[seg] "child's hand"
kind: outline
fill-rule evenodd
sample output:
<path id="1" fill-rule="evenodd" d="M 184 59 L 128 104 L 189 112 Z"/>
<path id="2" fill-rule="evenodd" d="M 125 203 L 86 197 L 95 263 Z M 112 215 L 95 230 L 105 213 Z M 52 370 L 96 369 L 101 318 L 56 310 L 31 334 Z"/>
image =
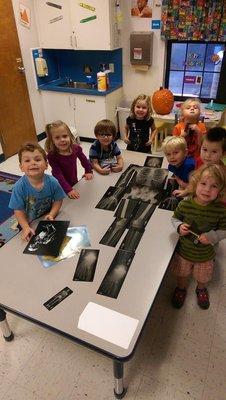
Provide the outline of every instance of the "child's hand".
<path id="1" fill-rule="evenodd" d="M 149 141 L 145 143 L 145 146 L 151 146 L 152 142 L 151 138 Z"/>
<path id="2" fill-rule="evenodd" d="M 50 214 L 47 214 L 44 218 L 44 220 L 53 221 L 54 219 L 53 215 L 49 213 Z"/>
<path id="3" fill-rule="evenodd" d="M 29 226 L 25 228 L 23 228 L 22 233 L 22 239 L 28 241 L 29 241 L 31 237 L 35 234 L 34 230 Z"/>
<path id="4" fill-rule="evenodd" d="M 116 164 L 112 166 L 111 169 L 113 172 L 120 172 L 122 170 L 122 166 L 121 166 L 117 164 Z"/>
<path id="5" fill-rule="evenodd" d="M 72 190 L 69 192 L 67 194 L 70 199 L 79 199 L 80 197 L 80 196 L 79 192 L 73 189 L 74 190 Z"/>
<path id="6" fill-rule="evenodd" d="M 110 166 L 106 166 L 106 167 L 101 168 L 100 173 L 104 175 L 106 175 L 110 174 L 111 170 Z"/>
<path id="7" fill-rule="evenodd" d="M 85 180 L 89 181 L 87 180 L 92 180 L 93 178 L 93 173 L 85 173 L 83 176 L 85 177 Z"/>
<path id="8" fill-rule="evenodd" d="M 205 234 L 204 233 L 200 235 L 199 236 L 199 242 L 205 245 L 207 245 L 212 244 Z"/>
<path id="9" fill-rule="evenodd" d="M 126 144 L 130 144 L 131 143 L 129 139 L 130 138 L 125 137 L 124 140 L 124 141 Z"/>
<path id="10" fill-rule="evenodd" d="M 186 192 L 188 191 L 184 190 L 177 189 L 173 191 L 172 194 L 173 196 L 178 197 L 183 197 L 188 193 Z"/>
<path id="11" fill-rule="evenodd" d="M 200 133 L 200 130 L 197 124 L 191 124 L 189 125 L 189 129 L 190 129 L 196 132 L 196 133 Z"/>
<path id="12" fill-rule="evenodd" d="M 190 225 L 186 223 L 182 223 L 179 227 L 179 233 L 181 236 L 185 236 L 189 234 L 190 233 L 189 231 Z"/>

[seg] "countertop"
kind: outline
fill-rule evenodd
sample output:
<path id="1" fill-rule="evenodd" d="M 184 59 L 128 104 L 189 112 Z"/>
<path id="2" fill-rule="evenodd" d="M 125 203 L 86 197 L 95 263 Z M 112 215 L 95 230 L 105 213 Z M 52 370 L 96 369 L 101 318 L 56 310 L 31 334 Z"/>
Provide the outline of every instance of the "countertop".
<path id="1" fill-rule="evenodd" d="M 101 92 L 96 89 L 77 88 L 69 87 L 63 87 L 59 86 L 59 84 L 64 83 L 66 79 L 58 79 L 38 86 L 39 91 L 40 90 L 53 91 L 64 93 L 81 94 L 86 95 L 101 96 L 105 96 L 122 87 L 122 83 L 111 83 L 109 89 L 103 92 Z"/>

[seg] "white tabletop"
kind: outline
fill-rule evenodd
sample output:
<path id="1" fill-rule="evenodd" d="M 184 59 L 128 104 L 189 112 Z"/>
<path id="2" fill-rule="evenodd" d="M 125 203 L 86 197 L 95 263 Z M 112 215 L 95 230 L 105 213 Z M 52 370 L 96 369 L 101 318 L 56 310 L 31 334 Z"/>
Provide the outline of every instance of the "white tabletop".
<path id="1" fill-rule="evenodd" d="M 177 240 L 177 236 L 171 224 L 170 219 L 172 212 L 164 210 L 156 209 L 147 225 L 117 299 L 111 298 L 96 293 L 118 249 L 120 242 L 115 248 L 99 244 L 100 240 L 114 219 L 114 212 L 97 209 L 96 205 L 108 188 L 117 182 L 120 174 L 112 174 L 108 176 L 101 176 L 95 173 L 94 180 L 87 182 L 83 178 L 76 187 L 80 192 L 80 200 L 74 200 L 66 199 L 58 218 L 60 220 L 70 220 L 70 226 L 87 225 L 91 243 L 91 248 L 100 250 L 95 276 L 93 282 L 78 282 L 72 280 L 78 260 L 78 255 L 58 263 L 47 269 L 43 268 L 37 256 L 23 254 L 25 245 L 19 234 L 0 249 L 1 260 L 0 305 L 21 315 L 61 332 L 72 339 L 81 341 L 113 357 L 125 358 L 129 356 L 133 350 L 162 280 L 175 247 Z M 102 306 L 138 320 L 139 322 L 128 348 L 126 349 L 78 328 L 78 322 L 80 316 L 89 302 Z M 42 304 L 66 286 L 73 290 L 72 294 L 49 312 Z M 124 151 L 125 169 L 131 162 L 142 166 L 147 155 L 139 153 Z"/>

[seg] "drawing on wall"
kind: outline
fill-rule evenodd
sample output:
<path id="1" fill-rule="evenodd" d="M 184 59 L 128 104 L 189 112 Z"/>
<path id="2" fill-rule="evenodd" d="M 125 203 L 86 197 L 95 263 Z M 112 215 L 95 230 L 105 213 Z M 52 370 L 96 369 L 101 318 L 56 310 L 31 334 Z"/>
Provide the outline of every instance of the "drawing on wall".
<path id="1" fill-rule="evenodd" d="M 89 249 L 82 249 L 79 258 L 74 275 L 73 280 L 74 281 L 82 281 L 89 282 L 93 281 L 97 263 L 98 258 L 99 254 L 99 250 Z"/>
<path id="2" fill-rule="evenodd" d="M 62 9 L 62 5 L 47 1 L 46 4 L 48 6 L 59 9 Z"/>
<path id="3" fill-rule="evenodd" d="M 30 10 L 29 7 L 28 7 L 21 3 L 19 3 L 19 21 L 21 24 L 22 25 L 28 27 L 26 28 L 30 28 L 31 24 Z"/>
<path id="4" fill-rule="evenodd" d="M 29 254 L 44 255 L 50 255 L 56 257 L 59 255 L 60 249 L 63 241 L 66 235 L 67 229 L 70 221 L 40 221 L 36 229 L 34 237 L 32 236 L 23 253 Z"/>
<path id="5" fill-rule="evenodd" d="M 99 294 L 107 296 L 113 298 L 117 298 L 125 278 L 127 274 L 133 259 L 134 253 L 122 250 L 118 250 L 105 276 L 97 292 Z"/>
<path id="6" fill-rule="evenodd" d="M 152 1 L 150 0 L 132 0 L 131 3 L 131 16 L 135 17 L 146 18 L 152 18 Z"/>

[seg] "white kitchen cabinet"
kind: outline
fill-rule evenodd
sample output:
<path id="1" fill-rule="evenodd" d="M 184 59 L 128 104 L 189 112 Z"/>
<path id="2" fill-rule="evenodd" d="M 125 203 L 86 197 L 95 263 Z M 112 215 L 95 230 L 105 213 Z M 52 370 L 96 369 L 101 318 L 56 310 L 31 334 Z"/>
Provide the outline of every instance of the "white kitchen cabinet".
<path id="1" fill-rule="evenodd" d="M 67 93 L 63 93 L 51 91 L 41 91 L 41 95 L 43 106 L 45 121 L 46 124 L 57 120 L 61 120 L 69 126 L 75 127 L 75 110 L 74 103 L 75 99 L 73 94 Z"/>
<path id="2" fill-rule="evenodd" d="M 92 6 L 78 1 L 72 0 L 54 0 L 54 2 L 47 2 L 43 0 L 35 0 L 35 9 L 38 28 L 39 39 L 41 47 L 45 48 L 87 50 L 111 50 L 119 47 L 119 35 L 116 16 L 116 0 L 92 0 Z M 81 6 L 82 4 L 88 8 Z"/>
<path id="3" fill-rule="evenodd" d="M 117 125 L 116 112 L 116 108 L 119 103 L 122 96 L 122 89 L 120 88 L 112 92 L 105 96 L 86 95 L 80 94 L 61 93 L 53 91 L 43 91 L 41 92 L 43 103 L 44 114 L 46 123 L 50 123 L 59 119 L 63 121 L 68 125 L 77 129 L 77 134 L 81 137 L 94 138 L 94 128 L 97 122 L 102 119 L 110 119 Z"/>
<path id="4" fill-rule="evenodd" d="M 73 32 L 75 36 L 75 44 L 77 49 L 86 50 L 111 50 L 119 47 L 119 38 L 116 14 L 116 0 L 92 0 L 92 6 L 93 10 L 88 9 L 80 6 L 80 4 L 85 4 L 78 1 L 71 1 L 71 16 Z"/>
<path id="5" fill-rule="evenodd" d="M 72 49 L 74 46 L 74 39 L 72 31 L 70 15 L 70 7 L 69 0 L 54 0 L 54 2 L 47 2 L 43 0 L 35 0 L 35 11 L 38 29 L 38 33 L 40 45 L 40 47 L 46 48 L 65 49 Z"/>

